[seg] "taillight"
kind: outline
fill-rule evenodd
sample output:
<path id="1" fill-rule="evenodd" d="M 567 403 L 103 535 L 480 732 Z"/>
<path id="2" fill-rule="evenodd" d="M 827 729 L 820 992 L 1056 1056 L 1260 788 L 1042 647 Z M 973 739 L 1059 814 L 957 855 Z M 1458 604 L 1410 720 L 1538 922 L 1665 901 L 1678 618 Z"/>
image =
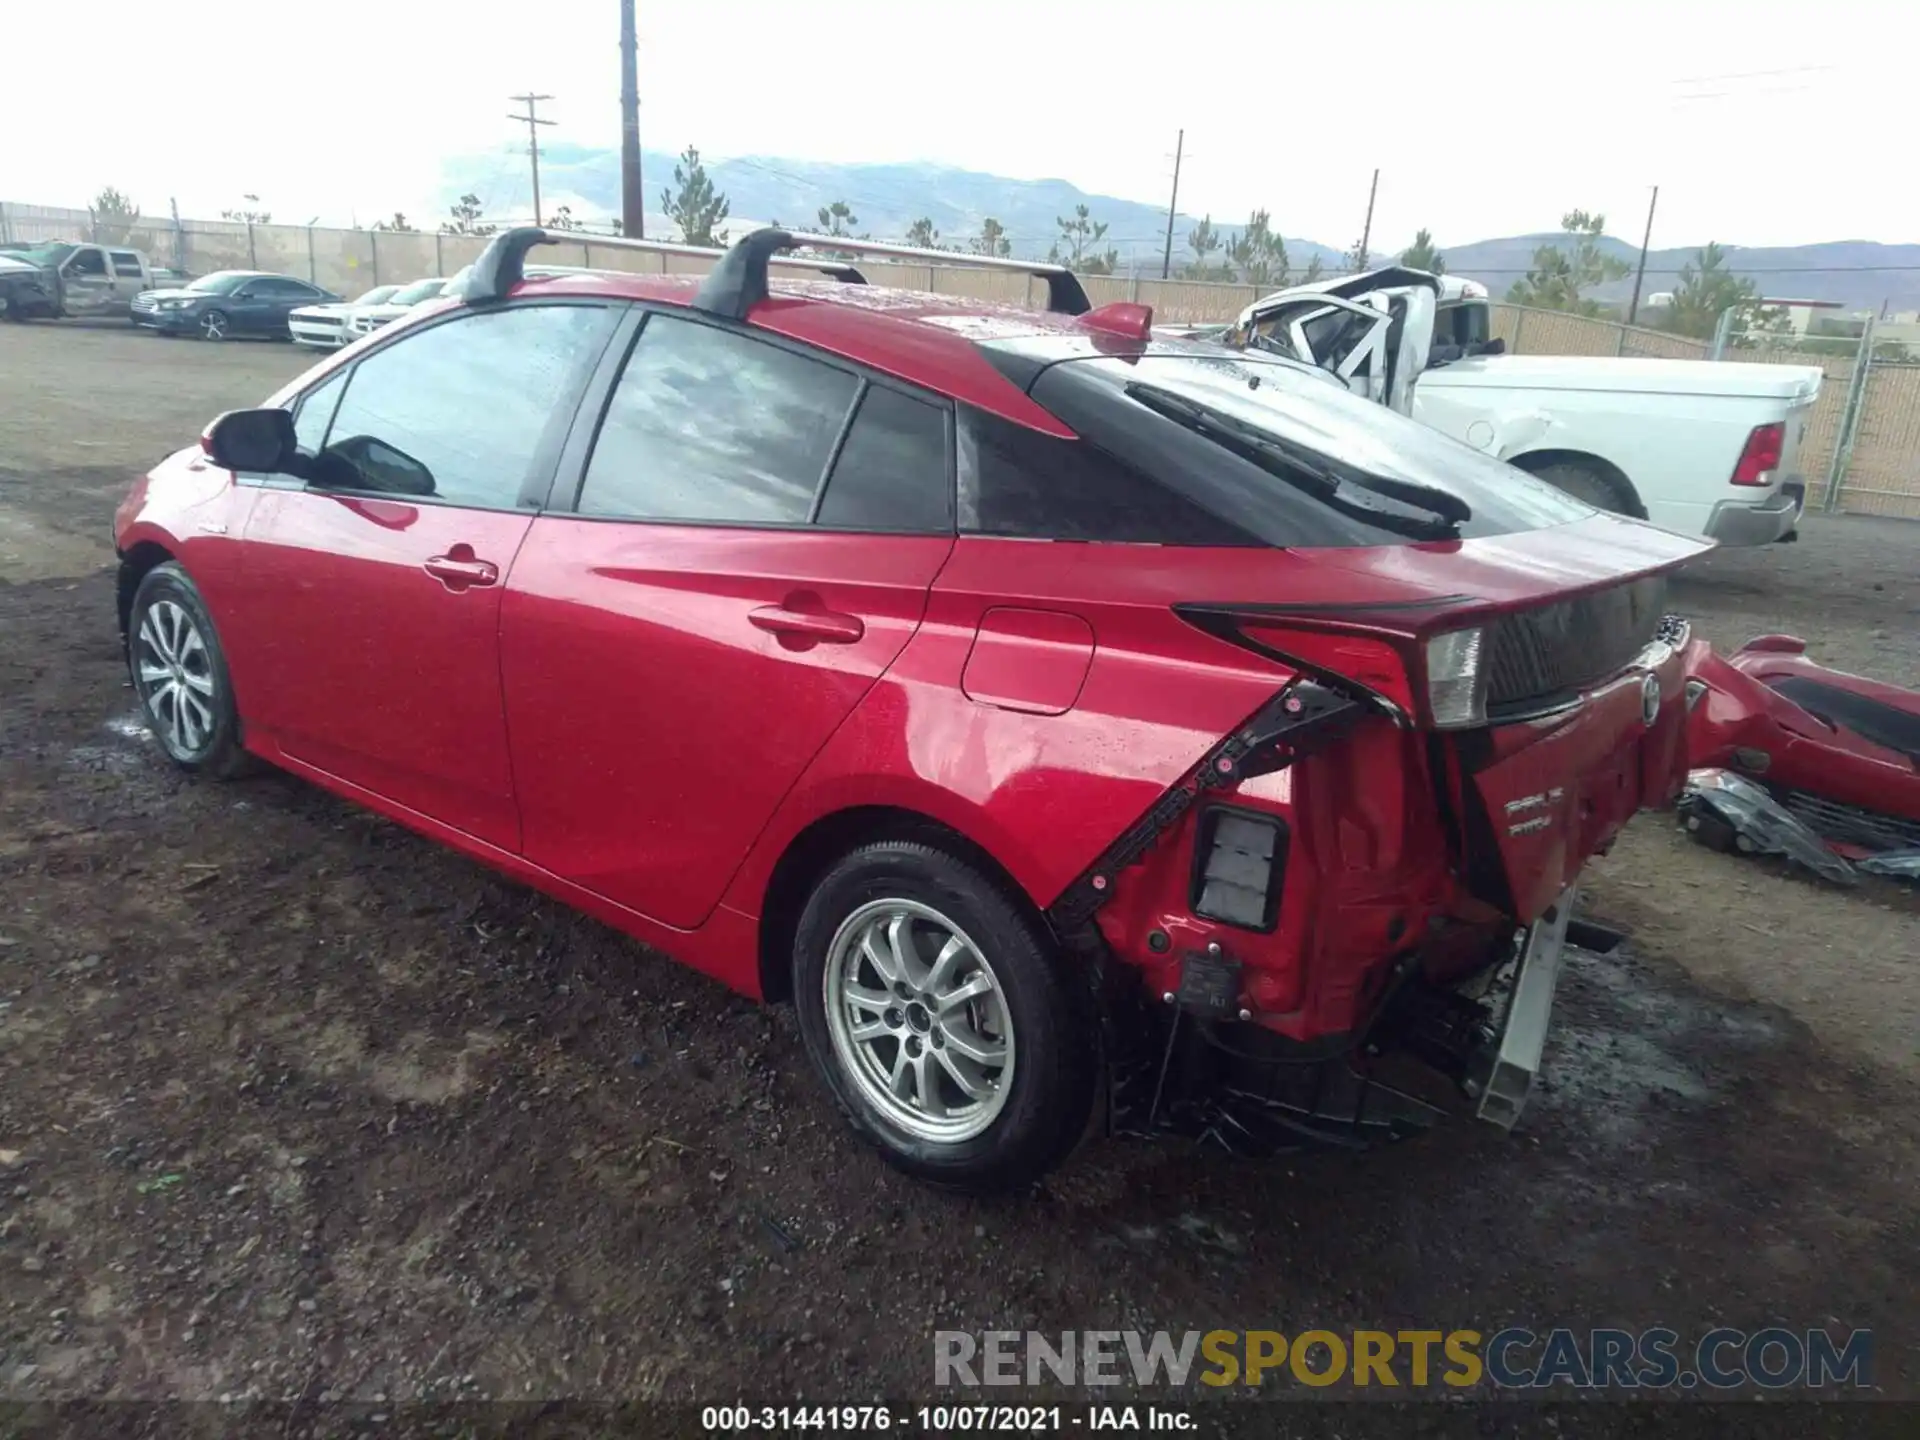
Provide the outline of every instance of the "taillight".
<path id="1" fill-rule="evenodd" d="M 1485 633 L 1480 627 L 1439 633 L 1426 640 L 1425 649 L 1428 709 L 1435 727 L 1445 729 L 1469 728 L 1486 722 Z"/>
<path id="2" fill-rule="evenodd" d="M 1782 459 L 1786 428 L 1784 422 L 1774 422 L 1753 427 L 1733 472 L 1730 483 L 1741 486 L 1763 486 L 1769 484 Z"/>

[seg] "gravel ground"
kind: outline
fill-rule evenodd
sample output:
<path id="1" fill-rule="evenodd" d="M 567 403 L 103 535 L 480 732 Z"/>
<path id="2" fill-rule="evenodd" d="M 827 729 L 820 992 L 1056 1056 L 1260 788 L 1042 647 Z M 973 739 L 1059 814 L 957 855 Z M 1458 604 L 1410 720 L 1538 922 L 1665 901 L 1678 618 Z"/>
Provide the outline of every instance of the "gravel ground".
<path id="1" fill-rule="evenodd" d="M 1920 1399 L 1914 1355 L 1920 904 L 1878 883 L 1844 895 L 1685 844 L 1665 817 L 1643 817 L 1591 879 L 1588 912 L 1633 929 L 1623 952 L 1573 959 L 1536 1111 L 1512 1139 L 1458 1121 L 1401 1146 L 1248 1165 L 1171 1144 L 1092 1142 L 1037 1195 L 987 1203 L 937 1195 L 895 1176 L 844 1136 L 809 1074 L 790 1015 L 759 1009 L 586 919 L 290 778 L 196 784 L 167 768 L 138 726 L 114 635 L 107 524 L 130 472 L 191 436 L 213 411 L 259 399 L 304 362 L 284 346 L 203 346 L 109 329 L 0 327 L 0 1364 L 0 1397 L 774 1399 L 855 1400 L 928 1394 L 934 1329 L 1501 1328 L 1507 1324 L 1873 1327 L 1879 1394 Z M 1771 628 L 1798 631 L 1831 661 L 1920 684 L 1920 526 L 1816 519 L 1799 546 L 1707 556 L 1681 581 L 1679 601 L 1722 644 Z M 1583 1433 L 1637 1433 L 1620 1407 L 1603 1407 Z"/>

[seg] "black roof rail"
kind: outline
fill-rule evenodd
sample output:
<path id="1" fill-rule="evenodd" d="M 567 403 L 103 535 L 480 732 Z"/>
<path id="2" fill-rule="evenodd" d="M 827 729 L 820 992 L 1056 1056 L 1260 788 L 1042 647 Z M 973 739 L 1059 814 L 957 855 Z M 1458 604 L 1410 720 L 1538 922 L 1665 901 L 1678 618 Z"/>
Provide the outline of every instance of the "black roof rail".
<path id="1" fill-rule="evenodd" d="M 753 304 L 766 297 L 767 265 L 806 258 L 782 256 L 775 260 L 776 252 L 802 247 L 943 265 L 1000 270 L 1042 277 L 1048 284 L 1050 311 L 1070 315 L 1086 314 L 1093 306 L 1078 278 L 1064 265 L 925 248 L 870 240 L 768 228 L 748 233 L 733 245 L 702 286 L 695 305 L 730 318 L 741 319 Z"/>
<path id="2" fill-rule="evenodd" d="M 526 225 L 498 233 L 489 242 L 481 257 L 470 267 L 458 296 L 470 304 L 488 304 L 502 299 L 527 275 L 527 254 L 535 245 L 577 243 L 589 248 L 612 248 L 714 260 L 717 267 L 736 251 L 677 243 L 592 235 L 577 231 L 553 231 Z M 782 256 L 775 262 L 816 271 L 842 283 L 867 284 L 864 274 L 845 261 L 815 256 Z M 596 272 L 590 267 L 536 266 L 540 272 L 621 273 L 628 272 Z"/>
<path id="3" fill-rule="evenodd" d="M 518 227 L 496 234 L 471 268 L 459 294 L 471 305 L 497 302 L 524 278 L 527 252 L 536 245 L 566 243 L 711 259 L 716 263 L 696 293 L 695 307 L 738 320 L 767 295 L 768 266 L 776 264 L 812 269 L 845 283 L 866 284 L 865 276 L 845 260 L 827 254 L 789 254 L 800 247 L 1025 274 L 1046 280 L 1049 311 L 1078 316 L 1093 309 L 1079 278 L 1061 264 L 938 250 L 860 239 L 767 228 L 750 231 L 727 250 L 668 242 L 592 235 L 577 231 L 554 232 L 537 227 Z"/>

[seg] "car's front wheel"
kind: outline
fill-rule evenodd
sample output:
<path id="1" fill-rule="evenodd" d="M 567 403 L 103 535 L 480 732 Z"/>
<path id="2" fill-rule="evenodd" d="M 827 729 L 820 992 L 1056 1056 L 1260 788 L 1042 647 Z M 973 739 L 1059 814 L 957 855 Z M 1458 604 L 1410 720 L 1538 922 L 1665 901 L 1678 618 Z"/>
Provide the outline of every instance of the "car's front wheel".
<path id="1" fill-rule="evenodd" d="M 230 327 L 229 317 L 222 311 L 215 309 L 207 312 L 201 317 L 197 327 L 200 337 L 205 340 L 215 342 L 223 341 L 228 338 Z"/>
<path id="2" fill-rule="evenodd" d="M 898 1168 L 935 1183 L 977 1193 L 1031 1183 L 1065 1156 L 1086 1129 L 1097 1083 L 1097 1055 L 1089 996 L 1054 943 L 992 877 L 951 852 L 914 841 L 885 841 L 858 848 L 835 865 L 817 885 L 796 929 L 793 966 L 800 1025 L 811 1058 L 855 1130 Z"/>
<path id="3" fill-rule="evenodd" d="M 223 650 L 199 590 L 178 563 L 169 561 L 150 570 L 138 585 L 128 617 L 128 655 L 131 677 L 148 726 L 170 758 L 184 769 L 230 778 L 252 767 L 240 742 L 238 718 Z"/>

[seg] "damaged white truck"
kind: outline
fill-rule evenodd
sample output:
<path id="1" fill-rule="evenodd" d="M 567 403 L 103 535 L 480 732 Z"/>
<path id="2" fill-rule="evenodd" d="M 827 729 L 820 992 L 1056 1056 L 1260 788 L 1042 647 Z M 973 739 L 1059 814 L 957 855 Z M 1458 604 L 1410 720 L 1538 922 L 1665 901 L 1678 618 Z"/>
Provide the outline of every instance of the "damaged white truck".
<path id="1" fill-rule="evenodd" d="M 1475 282 L 1394 267 L 1280 291 L 1249 306 L 1232 326 L 1195 328 L 1184 333 L 1241 348 L 1264 349 L 1316 364 L 1353 390 L 1527 471 L 1601 509 L 1636 516 L 1673 531 L 1741 547 L 1794 539 L 1807 495 L 1799 459 L 1824 372 L 1817 366 L 1652 358 L 1510 355 L 1492 335 L 1488 292 Z"/>

